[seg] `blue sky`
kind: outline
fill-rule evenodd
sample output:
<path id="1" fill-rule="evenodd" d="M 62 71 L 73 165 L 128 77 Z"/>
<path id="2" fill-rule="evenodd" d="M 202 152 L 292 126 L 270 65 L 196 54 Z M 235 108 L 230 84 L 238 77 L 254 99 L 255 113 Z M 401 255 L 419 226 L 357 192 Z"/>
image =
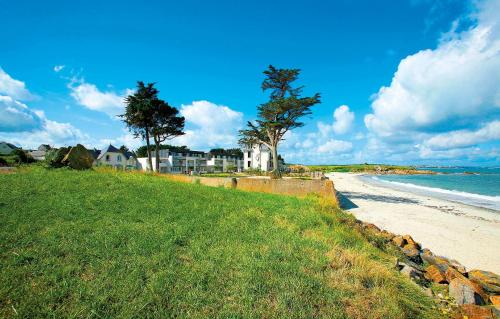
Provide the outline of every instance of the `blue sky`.
<path id="1" fill-rule="evenodd" d="M 236 145 L 237 131 L 248 120 L 254 119 L 256 106 L 267 99 L 260 89 L 263 70 L 269 65 L 302 69 L 300 84 L 306 85 L 305 94 L 322 93 L 322 102 L 305 121 L 306 126 L 289 134 L 280 151 L 289 162 L 318 163 L 381 162 L 454 165 L 498 165 L 500 149 L 500 23 L 493 12 L 499 12 L 499 0 L 470 2 L 449 0 L 437 1 L 416 0 L 400 1 L 213 1 L 148 1 L 147 5 L 134 1 L 0 1 L 0 139 L 32 148 L 43 142 L 58 145 L 81 143 L 102 148 L 107 143 L 137 147 L 142 142 L 133 139 L 120 121 L 113 117 L 122 111 L 122 97 L 133 89 L 136 81 L 157 82 L 161 97 L 180 109 L 187 120 L 186 136 L 171 142 L 205 150 L 215 147 L 231 147 Z"/>

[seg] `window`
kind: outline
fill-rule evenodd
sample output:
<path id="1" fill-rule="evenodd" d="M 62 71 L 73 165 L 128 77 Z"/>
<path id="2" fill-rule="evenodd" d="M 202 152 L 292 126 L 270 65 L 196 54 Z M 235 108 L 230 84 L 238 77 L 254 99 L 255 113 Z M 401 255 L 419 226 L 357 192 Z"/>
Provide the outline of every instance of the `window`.
<path id="1" fill-rule="evenodd" d="M 247 163 L 249 168 L 251 167 L 251 161 L 247 161 L 249 162 Z"/>
<path id="2" fill-rule="evenodd" d="M 121 155 L 118 155 L 117 157 L 117 161 L 121 161 L 122 160 Z"/>
<path id="3" fill-rule="evenodd" d="M 105 160 L 109 162 L 110 160 L 110 156 L 108 153 L 105 158 Z"/>
<path id="4" fill-rule="evenodd" d="M 248 151 L 248 157 L 251 157 L 251 151 Z"/>

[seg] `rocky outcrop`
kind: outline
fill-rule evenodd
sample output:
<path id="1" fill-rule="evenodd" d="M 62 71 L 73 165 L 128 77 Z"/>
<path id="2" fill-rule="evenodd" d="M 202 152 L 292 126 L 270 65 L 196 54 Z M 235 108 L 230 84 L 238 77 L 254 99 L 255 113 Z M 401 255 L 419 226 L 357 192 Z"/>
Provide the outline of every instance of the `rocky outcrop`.
<path id="1" fill-rule="evenodd" d="M 424 292 L 439 300 L 438 305 L 446 304 L 446 311 L 452 308 L 457 318 L 495 318 L 496 314 L 500 312 L 500 276 L 491 272 L 478 270 L 468 270 L 458 262 L 444 257 L 435 255 L 428 249 L 424 248 L 409 235 L 396 235 L 380 229 L 375 225 L 368 223 L 357 221 L 356 226 L 365 236 L 379 236 L 378 240 L 371 239 L 370 242 L 375 243 L 380 247 L 380 241 L 398 248 L 401 252 L 405 259 L 396 261 L 396 269 L 404 276 L 423 286 Z M 431 284 L 441 287 L 438 293 L 428 292 Z M 442 288 L 446 286 L 447 296 Z"/>
<path id="2" fill-rule="evenodd" d="M 77 144 L 76 146 L 72 147 L 62 160 L 63 165 L 65 165 L 71 168 L 79 170 L 89 169 L 92 167 L 93 159 L 88 150 L 81 144 Z"/>

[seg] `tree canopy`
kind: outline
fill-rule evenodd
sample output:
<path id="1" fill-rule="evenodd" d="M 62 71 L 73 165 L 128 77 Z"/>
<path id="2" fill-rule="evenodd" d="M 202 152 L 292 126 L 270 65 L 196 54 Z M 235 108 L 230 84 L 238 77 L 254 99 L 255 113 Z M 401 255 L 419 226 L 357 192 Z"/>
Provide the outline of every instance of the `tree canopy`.
<path id="1" fill-rule="evenodd" d="M 248 120 L 247 129 L 240 130 L 240 144 L 247 146 L 258 144 L 264 144 L 271 150 L 273 163 L 273 177 L 280 177 L 277 147 L 287 132 L 295 128 L 302 127 L 304 124 L 300 119 L 304 116 L 311 114 L 311 107 L 316 104 L 320 103 L 320 94 L 317 93 L 310 97 L 301 97 L 303 86 L 294 87 L 293 82 L 297 80 L 300 73 L 300 69 L 278 69 L 271 65 L 264 72 L 265 78 L 261 87 L 263 91 L 270 91 L 269 101 L 258 106 L 257 109 L 257 118 L 254 122 Z"/>

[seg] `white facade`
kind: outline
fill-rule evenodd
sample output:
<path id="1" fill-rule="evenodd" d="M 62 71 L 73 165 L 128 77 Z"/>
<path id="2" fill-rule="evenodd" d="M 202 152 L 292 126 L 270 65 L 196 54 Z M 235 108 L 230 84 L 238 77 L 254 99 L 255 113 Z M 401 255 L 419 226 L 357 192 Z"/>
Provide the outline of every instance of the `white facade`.
<path id="1" fill-rule="evenodd" d="M 266 146 L 262 144 L 256 144 L 249 148 L 244 150 L 244 170 L 248 170 L 250 169 L 264 171 L 270 171 L 273 169 L 272 160 L 272 155 L 270 149 Z"/>
<path id="2" fill-rule="evenodd" d="M 99 166 L 108 166 L 125 169 L 125 168 L 132 169 L 137 169 L 137 161 L 133 155 L 128 151 L 126 155 L 123 152 L 111 145 L 110 145 L 104 149 L 100 151 L 96 159 L 95 157 L 94 165 Z"/>
<path id="3" fill-rule="evenodd" d="M 237 171 L 241 171 L 243 168 L 243 162 L 240 158 L 219 155 L 215 156 L 202 152 L 191 151 L 183 153 L 171 152 L 167 149 L 164 149 L 159 151 L 160 159 L 160 173 L 182 173 L 186 174 L 195 173 L 203 173 L 226 172 L 233 168 Z M 147 170 L 148 164 L 147 157 L 137 158 L 141 169 Z M 152 157 L 153 171 L 156 171 L 156 152 L 152 151 Z"/>

